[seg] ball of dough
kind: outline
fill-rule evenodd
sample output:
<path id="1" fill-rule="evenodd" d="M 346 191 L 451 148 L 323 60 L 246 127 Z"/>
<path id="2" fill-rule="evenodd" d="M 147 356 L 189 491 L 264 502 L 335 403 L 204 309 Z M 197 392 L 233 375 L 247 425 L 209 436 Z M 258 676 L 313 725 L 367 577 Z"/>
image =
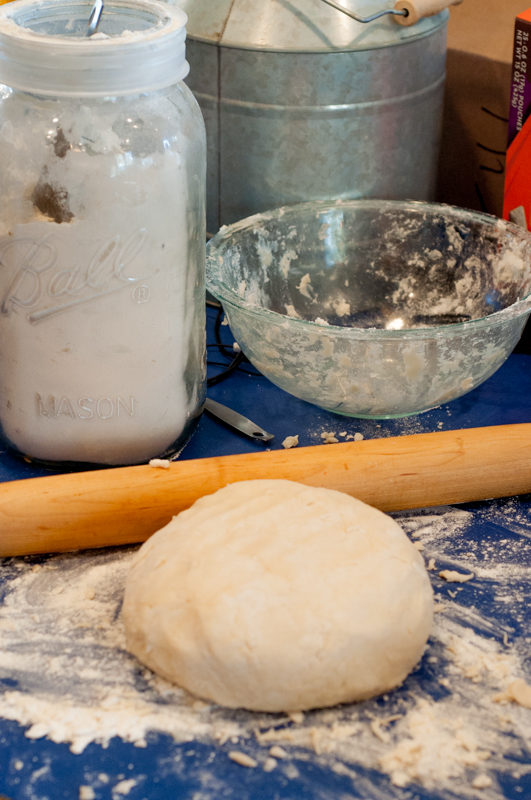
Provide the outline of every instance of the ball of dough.
<path id="1" fill-rule="evenodd" d="M 343 493 L 284 480 L 255 480 L 235 483 L 201 499 L 149 539 L 136 554 L 126 585 L 123 610 L 128 649 L 157 673 L 200 697 L 229 707 L 271 712 L 302 710 L 367 699 L 400 685 L 421 656 L 432 625 L 433 593 L 422 558 L 397 523 L 387 515 Z"/>

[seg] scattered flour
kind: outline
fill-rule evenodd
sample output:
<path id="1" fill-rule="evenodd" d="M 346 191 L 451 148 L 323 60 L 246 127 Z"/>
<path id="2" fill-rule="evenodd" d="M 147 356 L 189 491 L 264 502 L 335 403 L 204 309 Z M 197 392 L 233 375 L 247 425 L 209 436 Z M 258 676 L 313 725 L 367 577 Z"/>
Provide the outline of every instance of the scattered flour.
<path id="1" fill-rule="evenodd" d="M 121 781 L 113 787 L 113 800 L 115 795 L 123 797 L 129 794 L 132 788 L 137 785 L 136 779 L 129 779 L 127 780 L 123 780 Z"/>
<path id="2" fill-rule="evenodd" d="M 483 526 L 481 541 L 468 536 L 472 513 L 447 507 L 394 514 L 406 532 L 423 545 L 427 563 L 478 577 L 452 594 L 438 573 L 431 573 L 439 612 L 421 668 L 413 671 L 404 686 L 378 700 L 298 715 L 264 714 L 227 710 L 198 700 L 153 674 L 126 653 L 120 610 L 125 579 L 135 547 L 33 558 L 3 560 L 5 597 L 0 612 L 0 678 L 5 688 L 0 697 L 0 716 L 26 726 L 26 736 L 69 743 L 73 753 L 80 753 L 91 742 L 108 743 L 114 735 L 145 748 L 148 731 L 162 731 L 180 742 L 231 743 L 227 757 L 244 766 L 275 772 L 282 769 L 284 777 L 295 780 L 299 773 L 296 764 L 311 759 L 360 785 L 360 770 L 376 770 L 390 788 L 374 795 L 372 783 L 363 796 L 405 798 L 416 785 L 437 791 L 436 798 L 502 800 L 503 792 L 498 781 L 502 774 L 519 775 L 526 773 L 531 741 L 531 714 L 524 666 L 528 653 L 529 558 L 531 554 L 531 523 L 516 505 L 506 501 L 487 504 L 474 512 L 475 525 Z M 126 777 L 113 788 L 113 799 L 122 800 L 135 786 Z M 90 787 L 80 786 L 79 800 L 90 800 Z M 511 593 L 511 604 L 499 604 L 495 597 Z M 479 596 L 488 589 L 492 599 L 486 604 Z"/>

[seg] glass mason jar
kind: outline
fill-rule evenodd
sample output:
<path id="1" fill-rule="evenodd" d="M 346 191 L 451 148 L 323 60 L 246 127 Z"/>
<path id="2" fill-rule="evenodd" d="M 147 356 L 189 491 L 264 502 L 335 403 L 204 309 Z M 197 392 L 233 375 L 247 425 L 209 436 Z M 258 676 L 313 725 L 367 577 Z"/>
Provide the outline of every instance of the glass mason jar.
<path id="1" fill-rule="evenodd" d="M 202 410 L 205 394 L 204 192 L 206 152 L 204 125 L 199 107 L 183 80 L 189 71 L 185 56 L 185 15 L 180 9 L 149 0 L 107 0 L 96 35 L 86 36 L 92 3 L 81 0 L 19 0 L 0 9 L 0 251 L 0 423 L 6 445 L 28 458 L 52 464 L 133 464 L 177 453 L 191 434 Z"/>

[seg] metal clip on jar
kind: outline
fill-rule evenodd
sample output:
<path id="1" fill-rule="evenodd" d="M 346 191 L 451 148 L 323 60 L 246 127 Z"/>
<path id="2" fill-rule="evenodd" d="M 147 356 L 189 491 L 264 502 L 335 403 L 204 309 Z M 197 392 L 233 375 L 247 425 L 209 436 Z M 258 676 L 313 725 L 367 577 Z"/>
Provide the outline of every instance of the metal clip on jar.
<path id="1" fill-rule="evenodd" d="M 85 36 L 92 3 L 84 0 L 21 0 L 0 9 L 0 112 L 0 421 L 6 445 L 28 458 L 50 463 L 123 465 L 144 462 L 155 456 L 172 457 L 188 439 L 201 413 L 205 395 L 204 256 L 205 133 L 200 108 L 182 81 L 189 71 L 185 56 L 185 13 L 166 4 L 136 0 L 108 0 L 96 36 Z"/>

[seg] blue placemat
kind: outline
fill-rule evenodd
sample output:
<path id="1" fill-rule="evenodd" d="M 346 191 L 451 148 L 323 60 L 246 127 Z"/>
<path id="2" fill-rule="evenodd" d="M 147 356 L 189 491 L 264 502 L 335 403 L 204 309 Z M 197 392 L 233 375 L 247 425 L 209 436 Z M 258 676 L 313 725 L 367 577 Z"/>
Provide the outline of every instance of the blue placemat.
<path id="1" fill-rule="evenodd" d="M 192 710 L 205 730 L 179 742 L 167 733 L 149 733 L 142 748 L 113 735 L 105 746 L 90 740 L 80 753 L 71 752 L 68 737 L 72 725 L 83 728 L 84 714 L 61 729 L 52 719 L 85 686 L 82 705 L 89 703 L 86 694 L 103 692 L 107 709 L 121 696 L 122 674 L 129 682 L 133 698 L 181 720 L 184 700 L 163 692 L 113 637 L 119 626 L 121 587 L 131 548 L 68 555 L 4 560 L 2 567 L 0 627 L 0 711 L 11 704 L 13 719 L 0 719 L 0 792 L 14 799 L 134 800 L 303 799 L 439 800 L 466 797 L 511 799 L 531 796 L 531 758 L 527 747 L 531 733 L 531 711 L 512 704 L 493 701 L 510 679 L 531 674 L 528 654 L 531 632 L 526 605 L 530 596 L 531 496 L 395 515 L 435 568 L 430 572 L 440 610 L 432 639 L 423 660 L 404 685 L 384 698 L 332 711 L 308 714 L 300 721 L 209 708 Z M 463 398 L 418 417 L 378 422 L 341 418 L 286 395 L 247 366 L 210 390 L 209 396 L 241 412 L 276 435 L 270 446 L 278 450 L 285 436 L 298 434 L 300 444 L 322 446 L 321 432 L 362 433 L 366 438 L 530 421 L 531 356 L 514 354 L 490 380 Z M 258 451 L 265 446 L 248 440 L 205 416 L 180 459 Z M 0 479 L 10 480 L 50 473 L 15 459 L 5 452 L 0 455 Z M 424 752 L 424 766 L 405 754 L 408 742 L 429 742 L 429 715 L 435 715 L 434 730 L 445 735 Z M 83 617 L 78 620 L 72 599 L 94 575 L 95 596 L 85 593 Z M 437 574 L 446 568 L 475 576 L 464 584 L 446 584 Z M 231 750 L 247 753 L 258 762 L 255 768 L 242 767 L 228 757 Z M 263 769 L 275 742 L 288 753 L 268 772 Z M 458 775 L 441 777 L 443 767 L 451 772 L 452 758 Z M 133 733 L 139 718 L 132 711 L 128 726 Z M 231 741 L 231 725 L 240 726 L 237 741 Z M 226 726 L 229 738 L 211 736 Z M 95 635 L 86 621 L 92 618 L 99 626 Z M 230 330 L 222 328 L 224 339 L 231 344 Z M 428 766 L 440 749 L 439 765 Z M 93 618 L 89 606 L 101 599 Z M 212 315 L 209 311 L 209 343 L 212 335 Z M 208 372 L 213 375 L 222 367 L 212 366 Z M 399 776 L 401 763 L 408 783 Z"/>

